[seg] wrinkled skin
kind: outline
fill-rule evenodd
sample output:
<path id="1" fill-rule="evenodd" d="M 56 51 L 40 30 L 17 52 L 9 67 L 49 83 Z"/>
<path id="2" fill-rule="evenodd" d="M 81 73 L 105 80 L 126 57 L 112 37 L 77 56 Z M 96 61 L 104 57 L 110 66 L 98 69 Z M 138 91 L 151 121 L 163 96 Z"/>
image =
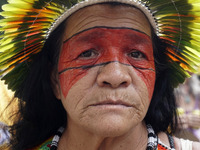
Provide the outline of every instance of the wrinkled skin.
<path id="1" fill-rule="evenodd" d="M 154 88 L 155 80 L 155 68 L 151 35 L 151 28 L 144 14 L 136 8 L 124 6 L 116 6 L 112 7 L 104 4 L 102 5 L 95 5 L 84 8 L 73 14 L 67 21 L 63 44 L 58 63 L 57 79 L 57 83 L 54 90 L 56 97 L 62 101 L 63 105 L 66 110 L 68 119 L 67 126 L 59 143 L 59 149 L 102 149 L 106 150 L 119 149 L 145 149 L 147 142 L 147 134 L 146 127 L 143 121 L 149 106 Z"/>

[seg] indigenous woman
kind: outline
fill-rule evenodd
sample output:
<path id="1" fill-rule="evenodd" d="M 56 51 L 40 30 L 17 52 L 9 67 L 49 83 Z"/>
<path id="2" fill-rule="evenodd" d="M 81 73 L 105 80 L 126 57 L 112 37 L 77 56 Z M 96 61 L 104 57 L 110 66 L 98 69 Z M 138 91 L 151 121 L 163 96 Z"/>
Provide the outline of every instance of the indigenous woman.
<path id="1" fill-rule="evenodd" d="M 3 78 L 11 89 L 15 91 L 15 96 L 20 99 L 19 118 L 11 128 L 11 148 L 15 150 L 39 149 L 64 150 L 150 150 L 198 149 L 199 144 L 194 142 L 181 140 L 172 136 L 176 125 L 176 108 L 173 88 L 183 81 L 188 75 L 187 71 L 194 72 L 199 63 L 198 31 L 199 12 L 197 13 L 199 1 L 143 0 L 88 0 L 84 1 L 68 0 L 10 0 L 8 4 L 4 5 L 2 15 L 5 19 L 1 20 L 1 30 L 5 30 L 1 44 L 0 62 Z"/>

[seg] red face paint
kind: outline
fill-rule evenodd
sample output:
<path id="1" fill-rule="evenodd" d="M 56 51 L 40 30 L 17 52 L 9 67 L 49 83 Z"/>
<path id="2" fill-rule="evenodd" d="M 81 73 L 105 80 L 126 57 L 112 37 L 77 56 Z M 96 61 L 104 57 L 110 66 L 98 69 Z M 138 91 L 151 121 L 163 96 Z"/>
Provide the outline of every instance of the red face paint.
<path id="1" fill-rule="evenodd" d="M 150 37 L 145 34 L 135 30 L 131 29 L 121 28 L 123 29 L 115 28 L 93 28 L 82 32 L 74 36 L 63 44 L 63 48 L 61 52 L 59 61 L 58 66 L 58 70 L 60 74 L 59 78 L 63 95 L 66 97 L 70 88 L 80 79 L 86 75 L 88 70 L 83 68 L 91 68 L 100 65 L 107 62 L 114 61 L 133 67 L 137 72 L 138 76 L 143 80 L 147 87 L 150 97 L 152 96 L 154 87 L 155 79 L 155 70 L 153 53 L 152 42 Z"/>

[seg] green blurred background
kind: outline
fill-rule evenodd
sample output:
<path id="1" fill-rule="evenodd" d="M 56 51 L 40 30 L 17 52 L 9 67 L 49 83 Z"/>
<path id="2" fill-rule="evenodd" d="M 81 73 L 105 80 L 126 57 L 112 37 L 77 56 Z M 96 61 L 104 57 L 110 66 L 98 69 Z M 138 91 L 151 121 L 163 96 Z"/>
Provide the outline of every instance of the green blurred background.
<path id="1" fill-rule="evenodd" d="M 2 11 L 1 6 L 6 3 L 7 3 L 7 0 L 0 0 L 0 11 Z M 1 15 L 0 18 L 2 18 Z"/>

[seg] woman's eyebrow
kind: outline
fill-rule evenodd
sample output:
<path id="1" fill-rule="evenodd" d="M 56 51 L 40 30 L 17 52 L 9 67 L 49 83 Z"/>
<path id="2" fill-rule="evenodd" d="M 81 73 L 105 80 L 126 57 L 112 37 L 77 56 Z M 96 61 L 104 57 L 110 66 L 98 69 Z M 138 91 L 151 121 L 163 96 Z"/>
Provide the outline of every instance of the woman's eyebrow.
<path id="1" fill-rule="evenodd" d="M 151 38 L 147 35 L 143 33 L 138 31 L 139 35 L 138 34 L 134 34 L 130 33 L 129 34 L 125 34 L 124 37 L 125 38 L 129 40 L 135 40 L 133 41 L 137 43 L 138 44 L 142 44 L 140 43 L 144 44 L 148 44 L 152 43 L 152 42 Z"/>
<path id="2" fill-rule="evenodd" d="M 86 34 L 81 36 L 77 38 L 77 42 L 85 42 L 89 41 L 102 37 L 104 37 L 105 33 L 106 32 L 98 31 L 94 30 L 96 31 L 89 31 L 91 32 L 87 33 Z M 86 30 L 85 32 L 87 32 Z"/>
<path id="3" fill-rule="evenodd" d="M 127 38 L 136 40 L 137 39 L 141 39 L 141 42 L 139 43 L 143 42 L 145 43 L 151 41 L 151 37 L 145 33 L 139 30 L 131 28 L 123 27 L 109 27 L 99 26 L 95 27 L 89 28 L 80 32 L 76 33 L 62 43 L 65 43 L 71 39 L 73 38 L 77 38 L 76 40 L 79 42 L 86 42 L 91 40 L 94 39 L 102 37 L 105 35 L 105 32 L 100 31 L 98 30 L 94 30 L 99 28 L 104 29 L 114 29 L 121 30 L 119 29 L 123 30 L 126 29 L 134 31 L 139 34 L 140 34 L 145 37 L 146 37 L 145 39 L 138 35 L 134 34 L 131 33 L 127 35 Z M 83 35 L 84 34 L 86 35 Z M 150 40 L 147 40 L 148 39 Z"/>
<path id="4" fill-rule="evenodd" d="M 93 31 L 89 30 L 85 30 L 85 31 L 74 34 L 73 36 L 63 42 L 63 43 L 67 43 L 66 42 L 73 38 L 77 38 L 76 41 L 81 42 L 86 42 L 90 40 L 94 39 L 98 37 L 98 38 L 101 37 L 102 37 L 106 34 L 104 32 L 95 30 Z"/>

